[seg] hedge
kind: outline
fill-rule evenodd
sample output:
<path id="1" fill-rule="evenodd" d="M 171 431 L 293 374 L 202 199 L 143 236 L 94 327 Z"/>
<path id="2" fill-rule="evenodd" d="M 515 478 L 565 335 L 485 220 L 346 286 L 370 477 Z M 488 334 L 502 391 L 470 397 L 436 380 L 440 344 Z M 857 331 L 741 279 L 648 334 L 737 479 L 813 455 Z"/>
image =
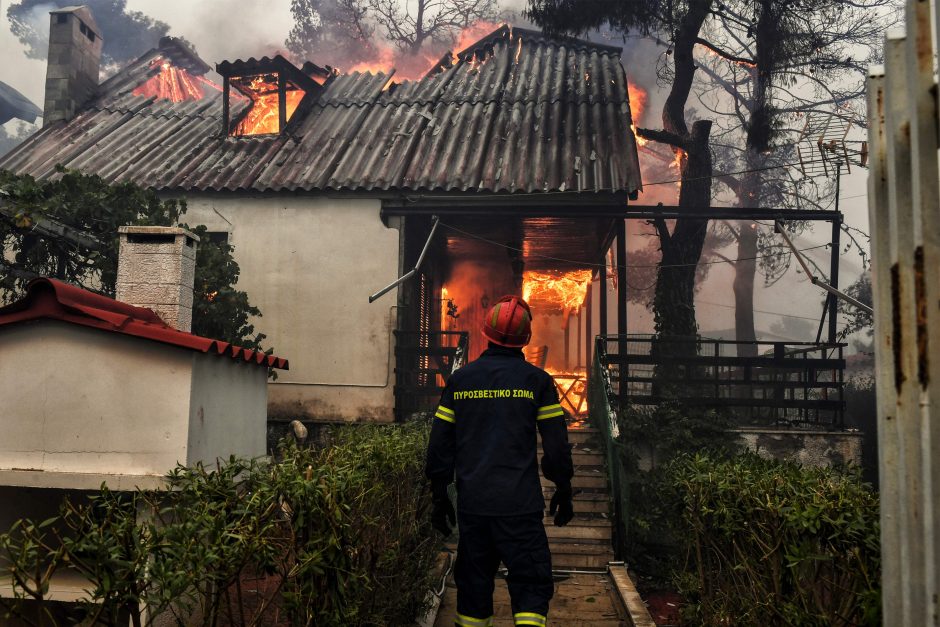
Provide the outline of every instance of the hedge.
<path id="1" fill-rule="evenodd" d="M 689 602 L 686 611 L 690 624 L 841 625 L 880 625 L 880 588 L 879 508 L 877 494 L 861 480 L 856 470 L 802 467 L 795 463 L 764 459 L 752 453 L 721 460 L 704 455 L 688 456 L 675 461 L 668 470 L 683 505 L 682 522 L 687 536 L 688 561 L 679 585 Z"/>
<path id="2" fill-rule="evenodd" d="M 49 581 L 59 569 L 73 568 L 89 579 L 89 596 L 80 603 L 82 620 L 95 624 L 148 624 L 155 620 L 192 624 L 353 626 L 358 625 L 409 625 L 425 608 L 431 570 L 439 545 L 429 525 L 429 498 L 422 471 L 427 425 L 342 427 L 334 436 L 334 445 L 318 452 L 285 445 L 275 460 L 230 459 L 212 466 L 179 467 L 170 474 L 166 490 L 117 494 L 106 487 L 85 502 L 64 502 L 58 517 L 45 521 L 22 520 L 0 538 L 0 556 L 9 560 L 9 573 L 19 598 L 4 601 L 7 615 L 38 622 L 55 620 L 46 600 Z"/>

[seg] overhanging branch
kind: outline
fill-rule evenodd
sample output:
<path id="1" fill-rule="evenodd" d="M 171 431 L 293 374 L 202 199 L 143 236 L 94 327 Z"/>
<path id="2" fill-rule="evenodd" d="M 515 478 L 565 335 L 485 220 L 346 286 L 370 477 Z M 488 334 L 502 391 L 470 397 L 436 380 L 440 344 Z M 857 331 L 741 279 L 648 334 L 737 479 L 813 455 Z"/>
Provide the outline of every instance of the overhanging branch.
<path id="1" fill-rule="evenodd" d="M 636 128 L 636 134 L 645 139 L 662 143 L 685 150 L 687 142 L 682 138 L 675 134 L 664 130 L 660 130 Z"/>
<path id="2" fill-rule="evenodd" d="M 695 43 L 710 50 L 722 58 L 729 61 L 750 67 L 755 67 L 756 63 L 751 59 L 731 54 L 712 43 L 701 38 L 697 38 Z"/>
<path id="3" fill-rule="evenodd" d="M 34 217 L 29 228 L 39 235 L 56 239 L 62 239 L 76 245 L 95 250 L 103 249 L 103 244 L 95 238 L 79 230 L 51 219 L 43 217 Z M 17 213 L 15 209 L 0 201 L 0 214 L 12 221 L 16 220 Z"/>

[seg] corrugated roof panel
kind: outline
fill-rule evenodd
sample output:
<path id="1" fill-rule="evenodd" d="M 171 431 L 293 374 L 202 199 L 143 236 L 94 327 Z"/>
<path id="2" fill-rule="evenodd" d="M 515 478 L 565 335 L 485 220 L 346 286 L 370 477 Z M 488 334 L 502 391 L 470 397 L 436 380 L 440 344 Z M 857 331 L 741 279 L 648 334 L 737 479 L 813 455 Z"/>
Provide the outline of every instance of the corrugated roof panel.
<path id="1" fill-rule="evenodd" d="M 298 142 L 290 148 L 286 147 L 279 156 L 280 161 L 270 163 L 260 175 L 255 184 L 255 189 L 268 190 L 297 189 L 296 181 L 304 181 L 308 189 L 325 189 L 341 157 L 345 154 L 349 144 L 359 131 L 363 120 L 372 110 L 367 106 L 345 107 L 328 106 L 306 117 L 296 134 L 303 137 L 304 141 Z"/>
<path id="2" fill-rule="evenodd" d="M 173 59 L 172 51 L 153 50 L 102 85 L 99 99 L 67 124 L 46 128 L 1 160 L 0 167 L 41 177 L 53 175 L 56 163 L 100 174 L 108 180 L 129 180 L 158 189 L 189 191 L 248 190 L 427 190 L 541 193 L 567 190 L 633 192 L 640 184 L 635 143 L 631 132 L 625 74 L 619 60 L 619 49 L 570 39 L 553 40 L 536 32 L 502 27 L 460 54 L 457 61 L 420 80 L 403 82 L 383 91 L 389 83 L 390 73 L 353 73 L 329 78 L 318 101 L 301 109 L 281 136 L 221 137 L 221 95 L 209 87 L 203 100 L 174 103 L 131 95 L 135 87 L 148 79 L 164 61 Z M 236 119 L 248 102 L 233 104 L 232 119 Z"/>
<path id="3" fill-rule="evenodd" d="M 393 78 L 388 73 L 355 72 L 337 76 L 330 81 L 317 104 L 325 106 L 331 105 L 338 106 L 360 106 L 373 103 L 381 92 L 383 87 Z"/>

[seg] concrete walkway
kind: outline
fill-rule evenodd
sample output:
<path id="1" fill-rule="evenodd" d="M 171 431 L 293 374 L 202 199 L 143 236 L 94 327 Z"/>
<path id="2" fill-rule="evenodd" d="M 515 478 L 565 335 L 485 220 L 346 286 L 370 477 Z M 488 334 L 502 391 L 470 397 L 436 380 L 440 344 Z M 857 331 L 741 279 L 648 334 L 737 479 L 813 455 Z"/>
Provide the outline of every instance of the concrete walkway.
<path id="1" fill-rule="evenodd" d="M 553 626 L 578 627 L 625 627 L 629 624 L 624 619 L 625 614 L 621 607 L 614 588 L 606 572 L 596 574 L 556 575 L 555 595 L 550 608 L 548 624 Z M 509 597 L 505 580 L 501 577 L 497 577 L 494 597 L 495 627 L 511 627 L 513 623 Z M 434 627 L 453 627 L 456 611 L 456 589 L 451 578 L 448 582 L 444 597 Z"/>

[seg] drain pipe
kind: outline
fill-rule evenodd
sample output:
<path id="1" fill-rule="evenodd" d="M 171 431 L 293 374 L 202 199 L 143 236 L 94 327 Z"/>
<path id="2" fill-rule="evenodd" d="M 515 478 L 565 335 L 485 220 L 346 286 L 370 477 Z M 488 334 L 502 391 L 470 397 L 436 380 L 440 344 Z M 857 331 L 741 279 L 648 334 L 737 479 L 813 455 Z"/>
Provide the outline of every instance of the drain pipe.
<path id="1" fill-rule="evenodd" d="M 372 303 L 379 298 L 390 291 L 397 286 L 410 278 L 419 270 L 431 243 L 439 224 L 439 217 L 435 215 L 433 218 L 434 222 L 431 231 L 425 244 L 413 269 L 389 285 L 369 297 L 369 303 Z"/>

